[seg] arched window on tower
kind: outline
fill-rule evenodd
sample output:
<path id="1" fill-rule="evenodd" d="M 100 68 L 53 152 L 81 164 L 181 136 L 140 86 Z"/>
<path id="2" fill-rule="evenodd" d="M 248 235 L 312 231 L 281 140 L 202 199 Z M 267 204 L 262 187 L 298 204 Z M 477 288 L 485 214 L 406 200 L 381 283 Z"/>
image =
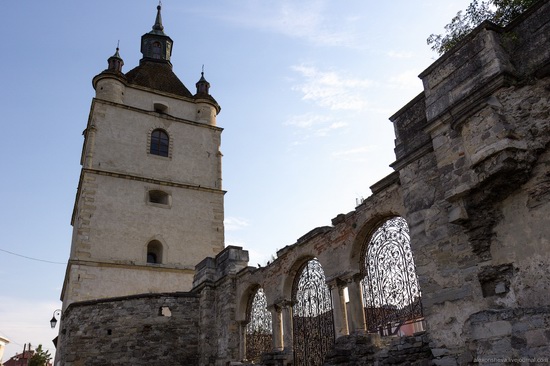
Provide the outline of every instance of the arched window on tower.
<path id="1" fill-rule="evenodd" d="M 162 263 L 162 252 L 163 250 L 162 245 L 159 241 L 156 240 L 150 241 L 147 246 L 147 263 L 150 264 L 158 264 Z"/>
<path id="2" fill-rule="evenodd" d="M 161 50 L 162 46 L 161 46 L 160 42 L 154 42 L 152 45 L 152 57 L 155 59 L 161 59 Z"/>
<path id="3" fill-rule="evenodd" d="M 150 141 L 150 154 L 168 157 L 169 153 L 169 136 L 164 130 L 160 129 L 156 129 L 152 131 Z"/>

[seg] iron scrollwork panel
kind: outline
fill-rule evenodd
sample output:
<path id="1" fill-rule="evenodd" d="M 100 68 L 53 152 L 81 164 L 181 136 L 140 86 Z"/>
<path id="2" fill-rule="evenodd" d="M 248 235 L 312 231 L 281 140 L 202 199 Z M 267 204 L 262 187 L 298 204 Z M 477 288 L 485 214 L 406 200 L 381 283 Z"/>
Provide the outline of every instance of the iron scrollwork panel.
<path id="1" fill-rule="evenodd" d="M 312 259 L 303 266 L 299 276 L 295 281 L 293 289 L 293 332 L 294 360 L 295 366 L 317 366 L 322 364 L 327 353 L 334 343 L 334 325 L 331 295 L 321 266 L 317 259 Z"/>
<path id="2" fill-rule="evenodd" d="M 272 348 L 272 315 L 267 309 L 267 300 L 262 288 L 259 288 L 256 292 L 252 301 L 249 306 L 248 319 L 249 321 L 246 328 L 246 357 L 248 361 L 259 362 L 263 353 L 271 352 Z"/>
<path id="3" fill-rule="evenodd" d="M 393 333 L 398 330 L 401 324 L 418 319 L 423 317 L 421 301 L 421 295 L 410 245 L 410 239 L 408 225 L 402 217 L 394 217 L 384 222 L 374 233 L 364 249 L 363 258 L 364 271 L 365 275 L 363 282 L 365 313 L 368 332 L 380 332 L 382 328 L 390 327 L 385 333 Z"/>

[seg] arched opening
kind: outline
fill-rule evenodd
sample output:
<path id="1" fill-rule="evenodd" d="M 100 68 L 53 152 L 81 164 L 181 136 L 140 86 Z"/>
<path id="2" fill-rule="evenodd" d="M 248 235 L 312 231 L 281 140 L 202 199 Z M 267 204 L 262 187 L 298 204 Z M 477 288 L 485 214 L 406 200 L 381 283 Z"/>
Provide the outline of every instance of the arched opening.
<path id="1" fill-rule="evenodd" d="M 368 332 L 377 332 L 383 335 L 410 335 L 423 329 L 422 323 L 423 317 L 421 294 L 410 244 L 409 228 L 405 219 L 401 217 L 393 217 L 382 222 L 364 243 L 361 257 L 363 278 L 363 297 L 366 323 Z"/>
<path id="2" fill-rule="evenodd" d="M 160 42 L 154 42 L 152 45 L 152 57 L 155 59 L 161 59 L 161 53 L 162 47 Z"/>
<path id="3" fill-rule="evenodd" d="M 154 155 L 165 156 L 163 157 L 168 157 L 169 153 L 169 137 L 165 130 L 160 129 L 156 129 L 151 132 L 150 145 L 150 153 Z"/>
<path id="4" fill-rule="evenodd" d="M 334 326 L 332 301 L 330 291 L 326 283 L 324 272 L 319 261 L 314 257 L 302 265 L 294 281 L 292 294 L 293 304 L 293 336 L 294 362 L 295 366 L 315 366 L 322 365 L 327 352 L 334 345 Z"/>
<path id="5" fill-rule="evenodd" d="M 258 288 L 252 297 L 247 310 L 247 324 L 245 332 L 246 338 L 246 358 L 249 362 L 258 363 L 261 359 L 261 354 L 272 351 L 272 340 L 273 336 L 272 327 L 272 316 L 267 307 L 267 299 L 262 288 Z"/>
<path id="6" fill-rule="evenodd" d="M 158 241 L 156 240 L 152 240 L 154 241 L 149 242 L 147 246 L 147 263 L 150 264 L 158 264 L 162 263 L 162 257 L 163 251 L 162 244 Z"/>

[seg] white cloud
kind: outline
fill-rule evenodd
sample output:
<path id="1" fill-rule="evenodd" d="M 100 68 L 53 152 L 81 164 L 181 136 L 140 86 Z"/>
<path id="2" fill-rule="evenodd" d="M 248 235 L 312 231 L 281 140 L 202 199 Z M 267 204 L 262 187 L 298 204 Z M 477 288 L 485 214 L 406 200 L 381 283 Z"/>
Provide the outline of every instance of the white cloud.
<path id="1" fill-rule="evenodd" d="M 343 128 L 349 125 L 345 122 L 334 122 L 328 126 L 317 130 L 316 133 L 317 136 L 328 136 L 331 131 Z"/>
<path id="2" fill-rule="evenodd" d="M 293 116 L 287 119 L 284 125 L 297 127 L 301 136 L 301 140 L 292 142 L 294 146 L 302 144 L 306 140 L 308 140 L 311 136 L 324 137 L 328 136 L 333 131 L 347 127 L 348 123 L 340 120 L 336 120 L 332 115 L 322 115 L 311 113 L 305 113 L 307 114 Z"/>
<path id="3" fill-rule="evenodd" d="M 344 20 L 329 22 L 335 14 L 326 14 L 331 11 L 327 6 L 328 2 L 324 0 L 303 0 L 299 2 L 288 0 L 271 1 L 261 0 L 251 0 L 247 1 L 227 3 L 223 10 L 211 15 L 221 20 L 243 28 L 251 28 L 281 34 L 287 37 L 301 39 L 316 45 L 354 47 L 358 43 L 356 32 L 349 29 L 352 24 L 360 24 L 358 17 L 349 17 Z"/>
<path id="4" fill-rule="evenodd" d="M 333 152 L 330 157 L 334 160 L 338 160 L 353 161 L 362 162 L 367 160 L 367 154 L 371 153 L 376 149 L 376 145 L 370 145 L 366 146 L 363 146 L 346 150 Z M 368 155 L 371 156 L 373 155 Z"/>
<path id="5" fill-rule="evenodd" d="M 421 90 L 422 85 L 421 81 L 418 77 L 419 72 L 415 70 L 409 70 L 395 75 L 389 78 L 389 86 L 393 88 L 400 89 L 410 89 Z"/>
<path id="6" fill-rule="evenodd" d="M 387 54 L 390 58 L 403 59 L 409 59 L 413 57 L 413 53 L 411 52 L 396 51 L 392 50 L 393 51 L 389 51 Z"/>
<path id="7" fill-rule="evenodd" d="M 249 222 L 247 219 L 238 217 L 226 217 L 224 221 L 225 230 L 228 231 L 233 231 L 240 230 L 248 226 L 249 226 Z"/>
<path id="8" fill-rule="evenodd" d="M 334 71 L 322 71 L 312 66 L 301 65 L 292 66 L 292 69 L 300 74 L 305 80 L 291 88 L 294 90 L 302 93 L 302 99 L 311 101 L 320 106 L 332 110 L 346 110 L 357 111 L 366 109 L 368 105 L 367 101 L 364 97 L 363 92 L 374 84 L 371 80 L 367 79 L 353 78 L 346 77 Z"/>
<path id="9" fill-rule="evenodd" d="M 331 120 L 330 116 L 323 115 L 319 115 L 311 113 L 306 113 L 306 114 L 294 116 L 291 117 L 285 121 L 284 125 L 293 126 L 300 128 L 310 128 L 314 126 L 317 126 L 321 124 L 325 124 Z"/>

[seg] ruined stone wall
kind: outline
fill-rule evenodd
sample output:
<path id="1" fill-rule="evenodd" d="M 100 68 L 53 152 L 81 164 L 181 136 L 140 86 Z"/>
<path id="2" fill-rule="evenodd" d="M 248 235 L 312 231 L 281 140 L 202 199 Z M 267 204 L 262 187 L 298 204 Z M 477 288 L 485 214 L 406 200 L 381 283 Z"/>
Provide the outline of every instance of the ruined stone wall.
<path id="1" fill-rule="evenodd" d="M 548 48 L 540 49 L 541 44 L 550 44 L 549 3 L 545 1 L 540 3 L 521 19 L 504 29 L 488 24 L 480 26 L 466 42 L 432 65 L 421 75 L 425 88 L 426 123 L 421 134 L 430 133 L 432 142 L 418 158 L 398 160 L 394 165 L 399 171 L 405 199 L 410 224 L 415 227 L 411 232 L 423 295 L 425 314 L 432 348 L 440 350 L 435 364 L 464 364 L 475 359 L 484 360 L 486 354 L 497 355 L 502 359 L 513 359 L 522 356 L 545 357 L 545 350 L 537 348 L 525 331 L 547 332 L 549 323 L 539 322 L 528 329 L 511 325 L 505 329 L 514 329 L 514 339 L 521 339 L 510 344 L 509 334 L 495 330 L 500 325 L 497 314 L 504 309 L 514 317 L 529 318 L 528 314 L 543 313 L 550 300 L 544 293 L 550 284 L 548 247 L 550 235 L 547 219 L 550 209 L 548 197 L 550 124 L 550 78 L 547 70 L 550 59 Z M 503 342 L 497 352 L 481 339 Z M 478 319 L 494 319 L 496 326 L 483 327 Z M 424 200 L 416 197 L 436 197 L 432 202 L 422 206 Z"/>
<path id="2" fill-rule="evenodd" d="M 396 130 L 396 160 L 392 165 L 396 173 L 373 186 L 373 195 L 354 211 L 334 218 L 331 226 L 314 229 L 292 245 L 279 251 L 277 259 L 266 268 L 249 268 L 241 273 L 237 287 L 239 296 L 247 297 L 255 286 L 263 287 L 269 303 L 279 312 L 284 328 L 285 306 L 292 301 L 290 289 L 300 263 L 314 256 L 320 260 L 331 288 L 352 286 L 360 272 L 359 249 L 377 223 L 390 215 L 402 215 L 410 226 L 411 243 L 422 293 L 423 304 L 432 361 L 436 365 L 488 364 L 491 356 L 499 355 L 501 359 L 542 358 L 549 356 L 546 346 L 550 332 L 548 316 L 550 277 L 550 226 L 547 219 L 550 214 L 550 36 L 550 3 L 542 0 L 505 29 L 486 22 L 420 75 L 425 90 L 391 118 Z M 349 311 L 336 323 L 337 347 L 356 341 L 345 335 L 361 329 L 359 320 Z M 291 353 L 291 339 L 286 335 L 274 348 Z M 245 319 L 245 301 L 241 300 L 237 311 L 239 319 Z"/>
<path id="3" fill-rule="evenodd" d="M 175 293 L 171 294 L 148 294 L 86 302 L 73 303 L 63 313 L 61 325 L 61 344 L 57 346 L 63 350 L 59 363 L 64 366 L 145 365 L 174 365 L 197 366 L 202 365 L 199 361 L 199 298 L 196 294 L 186 293 Z"/>
<path id="4" fill-rule="evenodd" d="M 197 265 L 193 291 L 200 297 L 199 313 L 200 341 L 200 366 L 225 366 L 228 361 L 242 359 L 239 346 L 241 342 L 240 334 L 241 326 L 236 317 L 236 309 L 238 301 L 236 295 L 237 273 L 248 265 L 248 252 L 239 247 L 228 246 L 214 258 L 207 258 Z"/>
<path id="5" fill-rule="evenodd" d="M 353 335 L 342 337 L 336 340 L 334 348 L 327 356 L 324 365 L 327 366 L 359 366 L 378 365 L 382 366 L 389 365 L 400 365 L 404 364 L 412 366 L 426 366 L 431 364 L 432 354 L 429 344 L 429 338 L 424 334 L 420 334 L 406 337 L 390 338 L 382 338 L 376 334 L 353 334 Z"/>

